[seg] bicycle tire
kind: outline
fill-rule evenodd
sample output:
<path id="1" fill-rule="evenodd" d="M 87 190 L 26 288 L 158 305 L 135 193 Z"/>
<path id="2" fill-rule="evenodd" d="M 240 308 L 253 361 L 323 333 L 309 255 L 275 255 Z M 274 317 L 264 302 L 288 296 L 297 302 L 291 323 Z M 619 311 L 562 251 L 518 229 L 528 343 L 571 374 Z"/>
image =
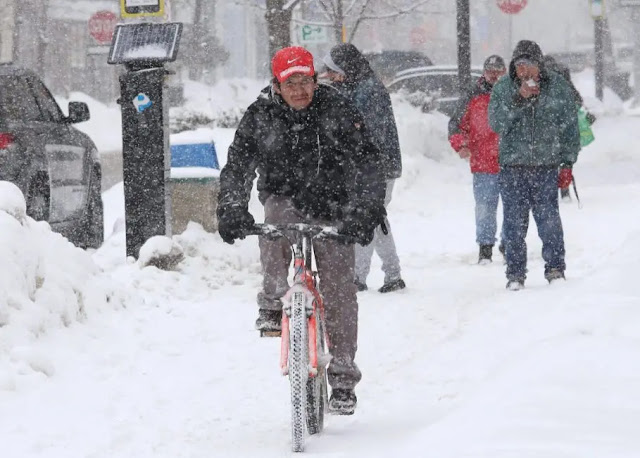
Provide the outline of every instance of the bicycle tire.
<path id="1" fill-rule="evenodd" d="M 307 429 L 310 435 L 318 434 L 324 429 L 324 416 L 325 410 L 328 404 L 328 392 L 326 368 L 321 363 L 321 355 L 326 354 L 326 348 L 324 330 L 324 326 L 318 313 L 316 313 L 316 328 L 317 342 L 316 347 L 319 361 L 316 376 L 308 379 L 307 384 Z"/>
<path id="2" fill-rule="evenodd" d="M 309 377 L 308 360 L 308 344 L 307 319 L 305 307 L 305 298 L 302 292 L 293 293 L 290 323 L 289 374 L 291 391 L 292 425 L 292 451 L 301 453 L 304 449 L 304 438 L 306 419 L 307 389 L 307 381 Z"/>

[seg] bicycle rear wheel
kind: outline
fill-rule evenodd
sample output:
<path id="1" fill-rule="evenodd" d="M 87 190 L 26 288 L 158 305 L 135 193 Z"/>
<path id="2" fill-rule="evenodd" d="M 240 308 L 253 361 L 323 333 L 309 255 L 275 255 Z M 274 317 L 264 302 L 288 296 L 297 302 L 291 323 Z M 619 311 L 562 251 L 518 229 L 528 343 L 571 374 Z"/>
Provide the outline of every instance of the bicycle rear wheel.
<path id="1" fill-rule="evenodd" d="M 328 404 L 328 395 L 327 376 L 324 358 L 326 352 L 325 333 L 324 324 L 316 311 L 316 334 L 317 338 L 316 345 L 316 349 L 318 357 L 318 365 L 316 377 L 310 377 L 307 382 L 307 429 L 310 435 L 320 433 L 324 427 L 324 415 L 326 407 Z"/>
<path id="2" fill-rule="evenodd" d="M 307 382 L 309 378 L 308 357 L 308 344 L 307 319 L 305 307 L 305 298 L 303 292 L 295 292 L 293 296 L 290 323 L 290 337 L 289 360 L 288 366 L 291 391 L 292 417 L 292 448 L 294 452 L 300 452 L 304 450 L 304 438 L 306 418 L 307 390 Z"/>

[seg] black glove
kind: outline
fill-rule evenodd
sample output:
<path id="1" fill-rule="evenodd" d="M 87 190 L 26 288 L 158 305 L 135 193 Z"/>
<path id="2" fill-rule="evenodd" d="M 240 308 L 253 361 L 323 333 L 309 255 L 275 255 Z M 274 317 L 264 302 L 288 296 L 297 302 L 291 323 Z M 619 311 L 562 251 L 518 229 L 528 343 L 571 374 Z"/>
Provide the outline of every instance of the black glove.
<path id="1" fill-rule="evenodd" d="M 592 125 L 596 120 L 597 119 L 595 115 L 589 112 L 586 113 L 586 118 L 590 125 Z"/>
<path id="2" fill-rule="evenodd" d="M 243 239 L 249 230 L 254 226 L 255 222 L 253 216 L 249 213 L 247 208 L 239 206 L 232 206 L 218 210 L 218 231 L 223 241 L 229 244 L 233 244 L 235 239 Z"/>
<path id="3" fill-rule="evenodd" d="M 356 208 L 345 216 L 339 229 L 339 233 L 351 237 L 359 244 L 365 246 L 373 241 L 375 228 L 384 222 L 386 214 L 386 209 L 381 205 L 369 208 L 363 207 Z"/>

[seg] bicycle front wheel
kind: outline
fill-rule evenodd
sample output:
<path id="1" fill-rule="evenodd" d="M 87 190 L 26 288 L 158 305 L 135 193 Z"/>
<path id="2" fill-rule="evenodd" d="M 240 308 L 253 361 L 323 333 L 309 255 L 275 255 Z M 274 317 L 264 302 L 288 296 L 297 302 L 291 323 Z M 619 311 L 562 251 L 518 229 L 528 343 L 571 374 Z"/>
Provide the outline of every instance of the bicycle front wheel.
<path id="1" fill-rule="evenodd" d="M 309 378 L 308 357 L 308 343 L 307 320 L 305 305 L 305 298 L 303 292 L 295 292 L 292 297 L 293 301 L 291 310 L 290 325 L 289 375 L 291 390 L 292 416 L 292 448 L 294 452 L 300 452 L 304 450 L 304 437 L 306 418 L 307 388 L 307 382 Z"/>

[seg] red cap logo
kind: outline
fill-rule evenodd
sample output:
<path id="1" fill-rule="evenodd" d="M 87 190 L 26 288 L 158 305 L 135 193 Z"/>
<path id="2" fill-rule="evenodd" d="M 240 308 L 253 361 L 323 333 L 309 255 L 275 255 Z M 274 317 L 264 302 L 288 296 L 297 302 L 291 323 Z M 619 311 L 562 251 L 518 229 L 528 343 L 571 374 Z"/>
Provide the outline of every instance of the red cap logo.
<path id="1" fill-rule="evenodd" d="M 301 74 L 309 76 L 313 76 L 315 73 L 313 62 L 313 56 L 309 51 L 302 47 L 288 47 L 280 50 L 275 54 L 272 60 L 272 71 L 278 82 L 282 82 L 294 74 Z"/>

